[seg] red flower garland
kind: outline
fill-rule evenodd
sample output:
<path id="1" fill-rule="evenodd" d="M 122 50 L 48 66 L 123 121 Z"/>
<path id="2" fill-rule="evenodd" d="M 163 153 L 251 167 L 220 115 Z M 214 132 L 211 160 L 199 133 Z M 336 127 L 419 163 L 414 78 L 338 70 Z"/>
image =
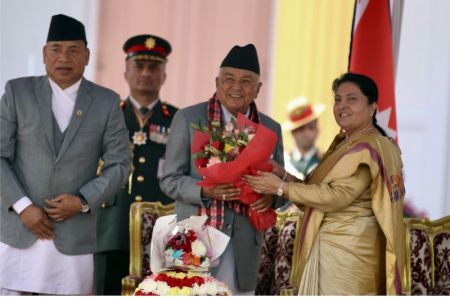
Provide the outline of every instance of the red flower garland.
<path id="1" fill-rule="evenodd" d="M 204 279 L 203 278 L 198 276 L 190 277 L 186 277 L 181 279 L 169 276 L 165 273 L 161 273 L 156 276 L 155 281 L 160 281 L 165 282 L 167 283 L 169 287 L 177 287 L 181 288 L 186 287 L 192 288 L 196 282 L 199 286 L 204 283 Z"/>

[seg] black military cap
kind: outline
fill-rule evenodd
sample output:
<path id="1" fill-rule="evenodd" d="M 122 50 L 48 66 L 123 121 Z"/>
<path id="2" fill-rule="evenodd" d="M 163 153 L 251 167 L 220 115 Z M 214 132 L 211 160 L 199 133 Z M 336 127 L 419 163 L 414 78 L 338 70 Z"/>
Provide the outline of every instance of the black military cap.
<path id="1" fill-rule="evenodd" d="M 153 35 L 144 34 L 131 37 L 125 43 L 123 47 L 124 52 L 127 54 L 126 60 L 132 57 L 134 57 L 138 59 L 158 61 L 163 62 L 167 61 L 167 57 L 171 52 L 171 46 L 169 42 L 162 38 L 157 36 Z"/>
<path id="2" fill-rule="evenodd" d="M 62 14 L 58 14 L 53 16 L 52 17 L 48 34 L 47 38 L 47 42 L 52 41 L 83 40 L 87 44 L 86 36 L 85 31 L 84 25 L 79 21 L 71 17 Z"/>
<path id="3" fill-rule="evenodd" d="M 248 44 L 247 46 L 241 47 L 237 45 L 233 47 L 221 63 L 220 67 L 231 67 L 235 68 L 248 70 L 253 72 L 259 75 L 260 71 L 259 62 L 257 52 L 255 46 L 252 44 Z"/>

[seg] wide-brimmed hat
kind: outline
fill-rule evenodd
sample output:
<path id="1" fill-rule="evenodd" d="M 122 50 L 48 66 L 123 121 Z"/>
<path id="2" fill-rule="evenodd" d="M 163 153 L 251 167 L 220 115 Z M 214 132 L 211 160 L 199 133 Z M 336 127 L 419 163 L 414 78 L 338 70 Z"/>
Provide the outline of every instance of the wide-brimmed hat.
<path id="1" fill-rule="evenodd" d="M 288 119 L 283 125 L 283 130 L 290 131 L 294 130 L 300 127 L 305 125 L 319 117 L 325 109 L 325 104 L 313 104 L 309 103 L 306 97 L 301 96 L 289 102 L 287 107 L 288 113 Z"/>

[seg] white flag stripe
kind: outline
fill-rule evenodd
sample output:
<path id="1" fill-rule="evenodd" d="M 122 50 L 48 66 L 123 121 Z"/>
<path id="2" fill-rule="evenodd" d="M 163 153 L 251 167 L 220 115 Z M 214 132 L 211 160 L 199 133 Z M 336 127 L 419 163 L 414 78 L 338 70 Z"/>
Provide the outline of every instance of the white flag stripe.
<path id="1" fill-rule="evenodd" d="M 356 7 L 355 20 L 353 29 L 353 33 L 355 31 L 358 25 L 361 18 L 365 11 L 370 0 L 358 0 L 357 3 Z"/>

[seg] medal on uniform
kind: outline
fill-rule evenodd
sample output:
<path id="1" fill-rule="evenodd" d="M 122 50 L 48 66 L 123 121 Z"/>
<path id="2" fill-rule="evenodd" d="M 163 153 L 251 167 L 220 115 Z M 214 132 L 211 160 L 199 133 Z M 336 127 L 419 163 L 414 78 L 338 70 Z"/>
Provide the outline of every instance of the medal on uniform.
<path id="1" fill-rule="evenodd" d="M 145 145 L 147 140 L 147 136 L 146 133 L 141 130 L 140 131 L 136 131 L 132 137 L 133 141 L 133 144 L 138 145 Z"/>
<path id="2" fill-rule="evenodd" d="M 139 131 L 134 132 L 134 135 L 132 136 L 133 144 L 138 145 L 145 145 L 147 141 L 148 137 L 147 138 L 147 134 L 148 133 L 143 130 L 147 121 L 149 120 L 152 115 L 152 111 L 147 112 L 145 116 L 142 116 L 141 112 L 139 111 L 133 106 L 133 110 L 139 123 L 140 129 Z"/>
<path id="3" fill-rule="evenodd" d="M 156 143 L 162 144 L 166 144 L 168 139 L 168 128 L 163 126 L 153 124 L 149 126 L 149 136 L 150 140 Z"/>

